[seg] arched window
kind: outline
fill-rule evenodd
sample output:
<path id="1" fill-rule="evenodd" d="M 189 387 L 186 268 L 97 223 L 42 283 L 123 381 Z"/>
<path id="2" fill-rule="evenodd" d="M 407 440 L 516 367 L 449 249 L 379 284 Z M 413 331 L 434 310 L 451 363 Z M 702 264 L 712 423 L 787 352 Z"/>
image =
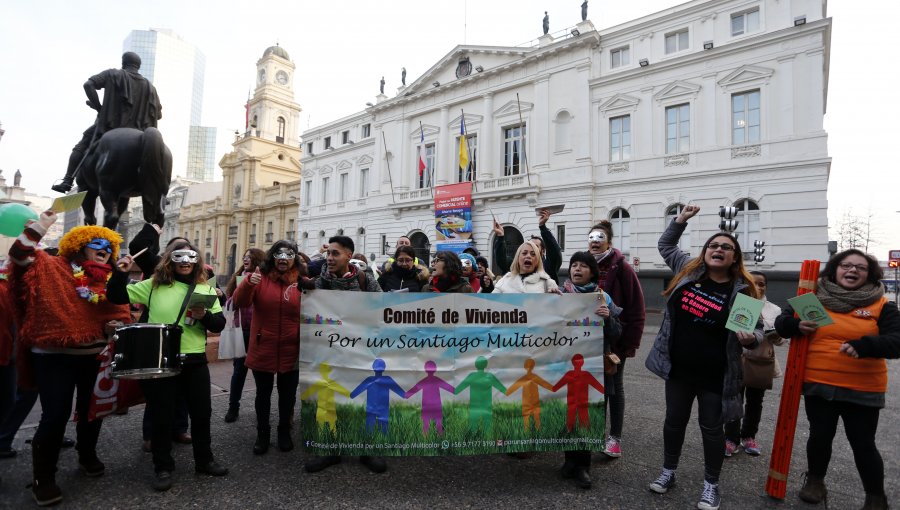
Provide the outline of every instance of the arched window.
<path id="1" fill-rule="evenodd" d="M 408 236 L 412 247 L 421 263 L 427 267 L 430 262 L 430 251 L 431 245 L 426 235 L 421 232 L 415 232 Z"/>
<path id="2" fill-rule="evenodd" d="M 630 254 L 630 216 L 627 210 L 623 208 L 616 208 L 610 215 L 609 219 L 613 226 L 613 245 L 617 247 L 622 253 Z"/>
<path id="3" fill-rule="evenodd" d="M 746 254 L 753 252 L 753 241 L 760 239 L 760 218 L 759 207 L 757 203 L 750 199 L 742 199 L 735 202 L 734 206 L 740 211 L 737 217 L 739 222 L 738 228 L 734 233 L 738 239 L 742 250 L 745 254 L 745 260 L 747 260 Z"/>
<path id="4" fill-rule="evenodd" d="M 682 211 L 685 205 L 678 203 L 669 206 L 666 210 L 666 223 L 664 227 L 667 227 Z M 683 233 L 679 242 L 679 247 L 682 251 L 689 252 L 691 247 L 690 240 L 690 229 L 691 231 L 690 222 Z"/>
<path id="5" fill-rule="evenodd" d="M 516 227 L 508 226 L 504 226 L 504 241 L 506 252 L 507 263 L 511 264 L 515 256 L 516 251 L 524 241 L 523 235 Z M 497 276 L 502 276 L 503 272 L 496 264 L 496 261 L 492 261 L 492 270 Z"/>
<path id="6" fill-rule="evenodd" d="M 277 119 L 277 134 L 276 141 L 279 143 L 284 143 L 285 129 L 285 119 L 279 116 Z"/>
<path id="7" fill-rule="evenodd" d="M 555 151 L 562 151 L 570 148 L 569 133 L 569 126 L 571 118 L 571 114 L 567 110 L 562 110 L 557 115 L 555 121 L 556 128 L 555 145 Z"/>

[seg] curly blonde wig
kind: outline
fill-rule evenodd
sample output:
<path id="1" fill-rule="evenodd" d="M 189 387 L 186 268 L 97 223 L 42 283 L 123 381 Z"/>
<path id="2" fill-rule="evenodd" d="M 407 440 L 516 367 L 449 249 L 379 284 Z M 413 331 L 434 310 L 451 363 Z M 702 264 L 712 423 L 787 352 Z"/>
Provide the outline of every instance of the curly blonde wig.
<path id="1" fill-rule="evenodd" d="M 76 227 L 72 229 L 63 236 L 59 243 L 59 256 L 71 259 L 82 250 L 83 247 L 93 239 L 102 238 L 110 242 L 113 251 L 110 259 L 114 261 L 118 259 L 119 247 L 123 240 L 121 236 L 116 232 L 104 227 L 93 225 Z"/>

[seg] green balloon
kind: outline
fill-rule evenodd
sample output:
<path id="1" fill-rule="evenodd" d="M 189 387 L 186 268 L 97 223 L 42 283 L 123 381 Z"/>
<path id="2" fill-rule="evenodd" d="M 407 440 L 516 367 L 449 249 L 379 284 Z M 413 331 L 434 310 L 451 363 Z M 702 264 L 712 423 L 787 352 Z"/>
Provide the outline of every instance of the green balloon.
<path id="1" fill-rule="evenodd" d="M 16 203 L 8 203 L 0 205 L 0 234 L 11 237 L 16 237 L 22 233 L 26 221 L 30 219 L 34 220 L 38 220 L 38 214 L 28 207 L 22 204 Z"/>

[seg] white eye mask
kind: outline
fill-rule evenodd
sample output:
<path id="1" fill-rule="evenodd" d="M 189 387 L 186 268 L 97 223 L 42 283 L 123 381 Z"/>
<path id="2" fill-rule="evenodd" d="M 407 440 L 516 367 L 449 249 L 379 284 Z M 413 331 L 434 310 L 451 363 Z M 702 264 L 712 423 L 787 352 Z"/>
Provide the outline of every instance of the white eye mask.
<path id="1" fill-rule="evenodd" d="M 601 231 L 594 231 L 589 234 L 589 242 L 606 242 L 607 238 L 605 232 Z"/>

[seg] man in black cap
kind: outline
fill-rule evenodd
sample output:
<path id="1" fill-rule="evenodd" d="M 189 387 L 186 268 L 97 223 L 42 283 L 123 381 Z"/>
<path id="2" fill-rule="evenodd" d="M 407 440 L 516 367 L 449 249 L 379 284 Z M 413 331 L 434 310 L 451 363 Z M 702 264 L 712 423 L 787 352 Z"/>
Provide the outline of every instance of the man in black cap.
<path id="1" fill-rule="evenodd" d="M 66 193 L 71 190 L 75 177 L 76 169 L 93 143 L 99 140 L 104 133 L 116 128 L 127 127 L 138 129 L 142 131 L 148 127 L 157 127 L 157 122 L 161 117 L 161 104 L 155 88 L 149 81 L 139 73 L 141 58 L 134 52 L 125 52 L 122 57 L 122 69 L 108 69 L 88 79 L 83 86 L 88 99 L 87 105 L 98 112 L 95 124 L 84 131 L 82 140 L 73 148 L 65 176 L 60 183 L 51 187 L 55 192 Z M 101 104 L 97 91 L 104 88 L 104 99 Z"/>

